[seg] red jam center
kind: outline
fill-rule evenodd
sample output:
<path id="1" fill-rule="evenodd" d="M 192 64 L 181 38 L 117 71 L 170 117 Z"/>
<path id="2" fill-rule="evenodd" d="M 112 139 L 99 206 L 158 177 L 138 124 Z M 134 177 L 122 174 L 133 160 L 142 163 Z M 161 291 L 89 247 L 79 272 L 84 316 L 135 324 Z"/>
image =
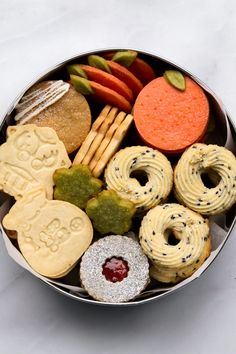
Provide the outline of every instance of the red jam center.
<path id="1" fill-rule="evenodd" d="M 107 259 L 103 265 L 103 270 L 102 274 L 105 276 L 106 280 L 107 280 L 114 283 L 118 281 L 119 282 L 120 282 L 125 278 L 127 277 L 129 269 L 127 261 L 126 261 L 121 258 L 114 257 Z"/>

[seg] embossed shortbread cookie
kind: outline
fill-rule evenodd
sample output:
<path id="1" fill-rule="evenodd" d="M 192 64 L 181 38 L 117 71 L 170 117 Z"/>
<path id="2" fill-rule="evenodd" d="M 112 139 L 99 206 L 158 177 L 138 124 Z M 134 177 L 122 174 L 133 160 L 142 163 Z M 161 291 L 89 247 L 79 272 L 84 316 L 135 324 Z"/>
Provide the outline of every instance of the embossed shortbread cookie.
<path id="1" fill-rule="evenodd" d="M 63 167 L 68 167 L 72 164 L 69 159 L 63 143 L 58 138 L 57 134 L 53 129 L 46 127 L 40 127 L 30 124 L 31 125 L 9 126 L 7 130 L 7 141 L 0 146 L 0 189 L 18 199 L 31 190 L 39 188 L 44 188 L 48 198 L 52 199 L 53 189 L 53 174 L 56 169 Z"/>
<path id="2" fill-rule="evenodd" d="M 142 146 L 131 146 L 117 152 L 110 161 L 105 171 L 105 179 L 108 189 L 114 190 L 123 198 L 128 199 L 134 203 L 138 211 L 147 210 L 164 201 L 170 193 L 173 182 L 173 173 L 170 162 L 168 160 L 163 154 L 158 151 L 148 147 Z M 141 183 L 138 176 L 141 172 L 142 177 L 146 178 L 146 183 Z"/>
<path id="3" fill-rule="evenodd" d="M 175 169 L 174 174 L 175 194 L 180 203 L 185 205 L 191 209 L 202 214 L 209 215 L 213 215 L 222 213 L 228 210 L 236 201 L 236 159 L 232 152 L 223 147 L 215 145 L 207 145 L 198 143 L 193 145 L 183 153 Z M 213 183 L 213 187 L 209 188 L 203 182 L 202 177 L 205 173 Z"/>
<path id="4" fill-rule="evenodd" d="M 22 254 L 31 267 L 37 272 L 45 276 L 52 278 L 57 278 L 65 275 L 70 271 L 91 243 L 93 235 L 93 230 L 92 225 L 87 215 L 79 208 L 67 202 L 51 200 L 47 200 L 43 191 L 37 190 L 28 193 L 22 198 L 15 203 L 3 220 L 3 226 L 7 229 L 17 231 L 17 238 L 20 250 Z"/>
<path id="5" fill-rule="evenodd" d="M 175 283 L 192 275 L 203 263 L 210 253 L 211 249 L 211 239 L 209 232 L 208 220 L 196 213 L 181 205 L 172 203 L 174 204 L 165 204 L 161 206 L 157 206 L 149 211 L 143 219 L 140 230 L 139 237 L 142 248 L 152 263 L 151 276 L 159 281 L 167 283 Z"/>

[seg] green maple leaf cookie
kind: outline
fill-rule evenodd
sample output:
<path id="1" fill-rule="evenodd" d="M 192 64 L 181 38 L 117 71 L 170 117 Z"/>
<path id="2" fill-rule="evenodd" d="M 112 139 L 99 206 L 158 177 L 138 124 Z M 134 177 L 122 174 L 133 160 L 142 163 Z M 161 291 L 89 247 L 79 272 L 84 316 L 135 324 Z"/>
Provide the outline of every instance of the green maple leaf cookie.
<path id="1" fill-rule="evenodd" d="M 89 200 L 87 204 L 86 211 L 87 215 L 92 219 L 93 225 L 96 230 L 102 234 L 106 234 L 111 232 L 117 234 L 121 235 L 126 232 L 131 228 L 132 222 L 132 218 L 136 210 L 134 204 L 130 201 L 119 197 L 115 191 L 109 190 L 104 190 L 98 194 L 98 196 Z"/>
<path id="2" fill-rule="evenodd" d="M 98 193 L 101 189 L 102 185 L 102 181 L 92 176 L 90 169 L 84 165 L 74 165 L 70 169 L 62 168 L 55 171 L 53 178 L 55 184 L 54 195 L 54 199 L 67 201 L 83 209 L 86 207 L 87 201 Z"/>

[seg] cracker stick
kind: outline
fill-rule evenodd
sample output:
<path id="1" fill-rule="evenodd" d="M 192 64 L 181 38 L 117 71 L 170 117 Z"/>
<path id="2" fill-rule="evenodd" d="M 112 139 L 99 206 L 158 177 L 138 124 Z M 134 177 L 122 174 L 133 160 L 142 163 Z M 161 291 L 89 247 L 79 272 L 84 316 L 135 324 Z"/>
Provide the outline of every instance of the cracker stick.
<path id="1" fill-rule="evenodd" d="M 82 164 L 87 165 L 88 165 L 96 151 L 98 147 L 104 138 L 105 135 L 110 126 L 113 122 L 117 114 L 118 110 L 118 108 L 113 107 L 110 111 L 100 127 L 99 128 L 94 139 L 91 144 L 87 153 L 82 161 Z"/>
<path id="2" fill-rule="evenodd" d="M 92 170 L 96 165 L 102 156 L 103 153 L 110 142 L 116 130 L 117 130 L 124 120 L 126 116 L 126 113 L 124 112 L 120 112 L 117 116 L 115 120 L 108 130 L 103 140 L 99 146 L 98 146 L 95 154 L 89 164 L 89 168 Z"/>
<path id="3" fill-rule="evenodd" d="M 93 124 L 89 133 L 84 141 L 81 146 L 75 157 L 74 162 L 73 160 L 73 165 L 81 163 L 83 159 L 87 153 L 97 133 L 97 131 L 102 124 L 106 118 L 108 114 L 111 109 L 111 106 L 107 105 L 106 105 L 101 112 L 99 116 L 95 121 Z"/>
<path id="4" fill-rule="evenodd" d="M 116 131 L 114 135 L 109 144 L 102 155 L 102 156 L 92 171 L 92 174 L 96 177 L 100 176 L 110 158 L 114 155 L 128 130 L 133 120 L 133 116 L 130 114 L 128 114 L 124 121 L 122 123 Z"/>

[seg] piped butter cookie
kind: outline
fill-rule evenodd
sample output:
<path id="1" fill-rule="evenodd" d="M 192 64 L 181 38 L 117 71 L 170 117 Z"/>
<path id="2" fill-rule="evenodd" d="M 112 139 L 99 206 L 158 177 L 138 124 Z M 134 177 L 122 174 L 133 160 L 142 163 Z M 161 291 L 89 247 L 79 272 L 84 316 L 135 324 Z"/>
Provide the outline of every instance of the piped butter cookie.
<path id="1" fill-rule="evenodd" d="M 203 263 L 209 255 L 211 250 L 211 239 L 209 233 L 208 221 L 198 214 L 178 204 L 165 204 L 161 206 L 157 206 L 148 212 L 142 221 L 139 236 L 141 246 L 145 253 L 152 262 L 151 276 L 160 282 L 169 283 L 175 283 L 192 275 Z"/>
<path id="2" fill-rule="evenodd" d="M 89 106 L 84 96 L 76 91 L 69 83 L 64 82 L 61 80 L 54 81 L 44 81 L 37 84 L 28 90 L 16 107 L 16 114 L 15 119 L 18 124 L 35 124 L 42 127 L 50 127 L 55 130 L 59 138 L 64 144 L 68 153 L 70 153 L 77 149 L 83 142 L 89 131 L 91 123 L 91 115 Z"/>
<path id="3" fill-rule="evenodd" d="M 15 203 L 3 220 L 3 226 L 7 229 L 17 231 L 17 239 L 21 253 L 32 268 L 34 270 L 40 274 L 52 278 L 62 277 L 70 271 L 91 243 L 93 235 L 93 230 L 92 225 L 87 215 L 79 208 L 69 203 L 63 201 L 47 200 L 43 191 L 39 191 L 28 192 L 25 196 Z"/>
<path id="4" fill-rule="evenodd" d="M 46 127 L 38 127 L 32 124 L 27 125 L 9 126 L 7 130 L 7 141 L 0 146 L 0 189 L 18 199 L 31 190 L 39 188 L 44 188 L 48 198 L 52 198 L 53 190 L 53 174 L 56 169 L 63 167 L 68 167 L 72 164 L 68 157 L 64 144 L 58 138 L 57 134 L 53 129 Z"/>
<path id="5" fill-rule="evenodd" d="M 149 263 L 139 244 L 135 241 L 125 236 L 115 235 L 111 235 L 103 238 L 94 243 L 89 248 L 82 257 L 80 271 L 80 276 L 82 284 L 89 294 L 89 295 L 98 300 L 113 303 L 126 302 L 138 296 L 145 288 L 149 281 Z"/>
<path id="6" fill-rule="evenodd" d="M 232 152 L 223 147 L 215 145 L 194 144 L 182 155 L 175 169 L 174 174 L 175 195 L 180 202 L 196 212 L 207 215 L 213 215 L 225 212 L 236 202 L 236 159 Z M 208 188 L 204 183 L 204 175 L 208 175 L 213 185 Z"/>
<path id="7" fill-rule="evenodd" d="M 105 181 L 108 189 L 114 190 L 122 197 L 132 201 L 135 205 L 138 211 L 147 210 L 151 208 L 165 200 L 169 194 L 171 190 L 173 182 L 173 173 L 170 162 L 168 160 L 163 154 L 156 150 L 145 146 L 131 146 L 117 152 L 110 161 L 105 171 Z"/>

